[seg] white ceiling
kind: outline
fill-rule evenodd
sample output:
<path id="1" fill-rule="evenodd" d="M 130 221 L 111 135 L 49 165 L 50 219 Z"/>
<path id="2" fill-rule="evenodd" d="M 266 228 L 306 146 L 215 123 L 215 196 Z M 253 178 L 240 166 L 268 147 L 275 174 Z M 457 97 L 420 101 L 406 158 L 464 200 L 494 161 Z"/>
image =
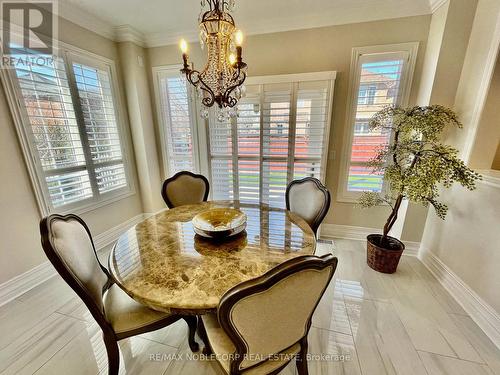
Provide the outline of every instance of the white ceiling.
<path id="1" fill-rule="evenodd" d="M 200 9 L 200 0 L 65 0 L 59 2 L 61 16 L 101 34 L 119 40 L 132 40 L 150 46 L 162 45 L 176 43 L 181 36 L 193 40 L 197 38 L 197 19 Z M 431 13 L 444 0 L 237 0 L 234 15 L 237 25 L 247 34 L 256 34 L 378 20 Z"/>

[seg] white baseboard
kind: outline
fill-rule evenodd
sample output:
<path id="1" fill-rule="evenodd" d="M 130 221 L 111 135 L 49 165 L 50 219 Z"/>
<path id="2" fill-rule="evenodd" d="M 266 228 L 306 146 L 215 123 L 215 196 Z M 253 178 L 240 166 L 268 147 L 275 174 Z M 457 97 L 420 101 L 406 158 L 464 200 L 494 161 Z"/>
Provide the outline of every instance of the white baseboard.
<path id="1" fill-rule="evenodd" d="M 370 234 L 381 234 L 381 230 L 378 228 L 373 228 L 353 226 L 342 225 L 334 224 L 328 224 L 326 223 L 321 225 L 320 238 L 328 239 L 341 238 L 339 239 L 361 240 L 365 241 L 367 236 Z M 420 246 L 420 242 L 404 241 L 405 246 L 405 250 L 402 254 L 409 256 L 417 256 Z"/>
<path id="2" fill-rule="evenodd" d="M 39 285 L 56 274 L 55 270 L 50 262 L 47 261 L 19 275 L 1 284 L 0 285 L 0 306 L 1 306 L 9 302 L 33 288 Z M 42 251 L 41 247 L 39 251 Z"/>
<path id="3" fill-rule="evenodd" d="M 426 249 L 421 248 L 418 257 L 449 293 L 453 296 L 476 323 L 500 350 L 500 315 L 462 280 L 434 254 Z"/>
<path id="4" fill-rule="evenodd" d="M 4 283 L 0 284 L 0 306 L 1 306 L 9 302 L 56 275 L 56 271 L 50 262 L 46 261 L 30 270 L 11 279 Z M 141 214 L 134 217 L 98 235 L 93 238 L 96 249 L 99 251 L 118 239 L 121 234 L 144 219 L 145 215 Z"/>

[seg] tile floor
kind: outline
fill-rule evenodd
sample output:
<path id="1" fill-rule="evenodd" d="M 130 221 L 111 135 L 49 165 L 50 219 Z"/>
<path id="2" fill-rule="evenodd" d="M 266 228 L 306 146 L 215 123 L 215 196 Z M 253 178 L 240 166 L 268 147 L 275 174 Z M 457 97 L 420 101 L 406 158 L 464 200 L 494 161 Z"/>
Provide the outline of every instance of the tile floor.
<path id="1" fill-rule="evenodd" d="M 333 252 L 339 259 L 339 267 L 313 318 L 313 326 L 309 334 L 310 374 L 339 374 L 459 375 L 500 374 L 500 352 L 458 304 L 416 258 L 403 257 L 397 273 L 390 275 L 376 273 L 365 264 L 364 241 L 338 240 L 333 245 L 319 244 L 318 253 Z M 0 308 L 0 374 L 94 375 L 107 373 L 107 358 L 100 330 L 83 304 L 61 278 L 55 277 Z M 120 345 L 122 359 L 121 374 L 223 374 L 216 363 L 191 356 L 186 340 L 187 326 L 181 321 L 164 329 L 122 341 Z M 297 374 L 292 363 L 282 374 Z"/>

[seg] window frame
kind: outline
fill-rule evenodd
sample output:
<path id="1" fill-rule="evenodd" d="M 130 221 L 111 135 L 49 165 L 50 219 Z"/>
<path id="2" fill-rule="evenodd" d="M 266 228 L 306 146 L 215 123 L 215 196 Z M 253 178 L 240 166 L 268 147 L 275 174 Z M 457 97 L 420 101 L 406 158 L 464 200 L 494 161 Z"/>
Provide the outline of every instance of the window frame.
<path id="1" fill-rule="evenodd" d="M 19 94 L 20 88 L 15 69 L 0 69 L 0 75 L 18 137 L 25 163 L 31 181 L 40 215 L 45 216 L 55 212 L 63 214 L 71 213 L 82 214 L 110 204 L 136 194 L 134 176 L 131 162 L 132 158 L 130 152 L 128 120 L 122 104 L 122 99 L 119 88 L 118 77 L 115 61 L 99 55 L 57 40 L 57 49 L 53 55 L 62 59 L 66 72 L 78 129 L 83 118 L 79 118 L 79 98 L 72 66 L 73 62 L 82 63 L 88 66 L 106 70 L 109 74 L 115 115 L 119 137 L 123 165 L 127 182 L 126 186 L 112 191 L 97 195 L 93 192 L 92 197 L 84 199 L 58 207 L 53 206 L 45 179 L 46 175 L 41 165 L 33 138 L 29 131 L 30 121 L 23 99 Z M 88 144 L 81 138 L 82 147 L 88 148 Z M 95 172 L 89 170 L 89 180 Z M 88 170 L 91 166 L 86 163 L 85 166 Z"/>
<path id="2" fill-rule="evenodd" d="M 162 158 L 162 165 L 163 179 L 170 178 L 172 174 L 169 167 L 169 160 L 166 127 L 170 125 L 170 120 L 166 118 L 163 109 L 164 104 L 162 98 L 160 85 L 163 74 L 180 77 L 181 73 L 182 65 L 178 64 L 172 64 L 170 65 L 152 67 L 153 81 L 153 86 L 155 99 L 156 113 L 158 124 L 160 138 L 160 142 Z M 198 113 L 199 113 L 198 106 L 194 91 L 189 83 L 187 87 L 190 116 L 190 122 L 192 139 L 193 165 L 193 172 L 205 174 L 209 171 L 202 166 L 200 135 L 199 127 L 201 123 Z"/>
<path id="3" fill-rule="evenodd" d="M 419 45 L 419 42 L 409 42 L 396 44 L 356 47 L 352 49 L 352 54 L 349 79 L 348 100 L 346 112 L 346 118 L 339 177 L 336 202 L 345 203 L 356 203 L 362 192 L 358 192 L 348 191 L 348 183 L 349 171 L 351 164 L 351 155 L 353 143 L 356 118 L 358 93 L 360 88 L 362 56 L 371 56 L 376 61 L 384 56 L 394 55 L 399 54 L 405 58 L 406 62 L 404 65 L 400 83 L 401 93 L 397 104 L 403 106 L 407 106 L 409 101 Z M 384 180 L 382 191 L 387 191 L 387 186 Z"/>

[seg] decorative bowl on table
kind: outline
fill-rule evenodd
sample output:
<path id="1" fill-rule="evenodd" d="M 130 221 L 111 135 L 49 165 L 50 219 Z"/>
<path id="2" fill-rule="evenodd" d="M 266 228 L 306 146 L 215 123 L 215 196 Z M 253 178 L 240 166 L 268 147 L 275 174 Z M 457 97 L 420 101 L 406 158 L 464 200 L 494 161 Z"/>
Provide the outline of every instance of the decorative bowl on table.
<path id="1" fill-rule="evenodd" d="M 194 231 L 199 235 L 207 238 L 220 239 L 233 236 L 242 232 L 246 228 L 247 216 L 239 210 L 231 208 L 216 208 L 204 211 L 196 215 L 192 220 Z"/>

